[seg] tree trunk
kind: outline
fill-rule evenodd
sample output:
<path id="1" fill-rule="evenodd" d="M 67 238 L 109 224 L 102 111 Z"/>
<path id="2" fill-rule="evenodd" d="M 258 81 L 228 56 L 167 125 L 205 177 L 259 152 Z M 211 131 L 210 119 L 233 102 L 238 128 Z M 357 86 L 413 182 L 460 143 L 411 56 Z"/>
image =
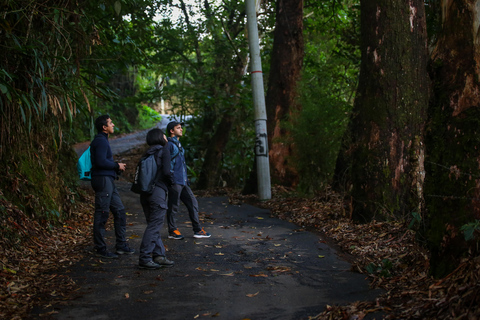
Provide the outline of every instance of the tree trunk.
<path id="1" fill-rule="evenodd" d="M 359 220 L 364 220 L 406 217 L 413 211 L 421 212 L 422 208 L 422 185 L 424 178 L 424 151 L 423 132 L 428 102 L 429 81 L 426 69 L 427 54 L 426 41 L 426 20 L 423 0 L 406 1 L 402 0 L 361 0 L 361 46 L 362 58 L 359 82 L 350 129 L 350 149 L 341 157 L 351 165 L 348 176 L 352 184 L 353 210 L 353 217 Z"/>
<path id="2" fill-rule="evenodd" d="M 478 9 L 480 1 L 464 0 L 442 0 L 442 29 L 431 58 L 431 76 L 434 82 L 434 94 L 428 111 L 429 119 L 428 135 L 426 136 L 427 152 L 425 192 L 427 203 L 427 229 L 426 236 L 432 253 L 431 270 L 435 276 L 443 276 L 454 268 L 461 255 L 466 252 L 467 246 L 459 229 L 462 225 L 480 218 L 480 174 L 478 173 L 480 165 L 480 87 L 479 83 L 480 71 L 480 37 L 479 30 L 480 13 Z"/>
<path id="3" fill-rule="evenodd" d="M 276 21 L 267 94 L 266 103 L 269 153 L 272 181 L 285 185 L 295 185 L 298 179 L 293 165 L 288 162 L 292 152 L 292 146 L 285 142 L 289 134 L 282 126 L 282 121 L 287 121 L 289 116 L 298 106 L 295 100 L 297 95 L 296 88 L 303 62 L 304 51 L 303 34 L 303 0 L 278 0 L 276 10 Z"/>
<path id="4" fill-rule="evenodd" d="M 220 123 L 208 146 L 197 186 L 200 189 L 208 189 L 218 187 L 219 180 L 221 173 L 221 164 L 223 156 L 223 152 L 228 142 L 234 119 L 233 115 L 228 113 L 223 115 Z"/>

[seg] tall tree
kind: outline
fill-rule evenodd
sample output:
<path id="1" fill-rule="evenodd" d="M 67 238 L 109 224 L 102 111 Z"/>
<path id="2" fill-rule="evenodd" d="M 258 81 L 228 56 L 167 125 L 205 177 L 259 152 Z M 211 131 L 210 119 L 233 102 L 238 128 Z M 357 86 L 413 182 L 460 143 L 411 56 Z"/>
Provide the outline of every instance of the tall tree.
<path id="1" fill-rule="evenodd" d="M 274 182 L 286 185 L 293 185 L 298 182 L 297 175 L 293 165 L 288 162 L 293 153 L 292 145 L 286 142 L 289 134 L 282 122 L 287 121 L 289 117 L 299 106 L 296 100 L 297 96 L 297 83 L 300 77 L 303 61 L 304 52 L 303 31 L 303 0 L 276 0 L 276 20 L 271 60 L 266 99 L 268 141 L 272 180 Z"/>
<path id="2" fill-rule="evenodd" d="M 243 22 L 245 15 L 245 10 L 243 4 L 240 8 L 235 2 L 225 9 L 228 13 L 227 18 L 221 21 L 223 26 L 223 33 L 222 37 L 214 36 L 215 44 L 219 47 L 226 46 L 227 50 L 221 50 L 216 56 L 214 60 L 216 66 L 228 66 L 229 71 L 219 68 L 213 71 L 214 78 L 221 79 L 220 88 L 211 88 L 215 91 L 222 91 L 216 95 L 230 98 L 223 101 L 223 113 L 207 146 L 203 163 L 197 187 L 201 189 L 212 188 L 218 186 L 221 174 L 223 154 L 229 140 L 231 131 L 236 117 L 235 105 L 239 102 L 238 95 L 238 86 L 244 77 L 247 64 L 247 55 L 246 46 L 235 43 L 236 38 L 245 27 Z M 210 17 L 212 18 L 212 13 L 208 12 Z M 231 56 L 235 57 L 232 62 Z"/>
<path id="3" fill-rule="evenodd" d="M 432 253 L 431 266 L 433 274 L 440 277 L 453 268 L 467 248 L 459 229 L 462 225 L 480 218 L 480 131 L 480 44 L 480 13 L 478 9 L 480 1 L 462 0 L 441 0 L 442 26 L 434 49 L 431 56 L 431 76 L 434 82 L 433 93 L 428 113 L 429 121 L 427 140 L 427 159 L 426 163 L 427 177 L 425 183 L 425 195 L 427 202 L 427 229 L 426 236 Z"/>
<path id="4" fill-rule="evenodd" d="M 423 130 L 428 102 L 429 79 L 426 72 L 427 54 L 427 41 L 425 12 L 423 0 L 406 1 L 402 0 L 361 0 L 361 54 L 362 59 L 357 93 L 349 131 L 349 149 L 344 151 L 347 158 L 347 164 L 351 165 L 348 175 L 352 184 L 352 196 L 354 200 L 354 217 L 367 220 L 375 217 L 382 218 L 389 217 L 396 218 L 408 215 L 413 211 L 421 210 L 424 154 Z"/>

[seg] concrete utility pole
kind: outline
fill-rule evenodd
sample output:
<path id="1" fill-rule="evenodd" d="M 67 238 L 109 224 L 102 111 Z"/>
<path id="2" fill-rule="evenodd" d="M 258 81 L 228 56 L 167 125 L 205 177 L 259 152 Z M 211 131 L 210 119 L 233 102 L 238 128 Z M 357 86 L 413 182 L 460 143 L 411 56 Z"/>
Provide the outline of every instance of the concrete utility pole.
<path id="1" fill-rule="evenodd" d="M 250 67 L 254 105 L 254 112 L 256 136 L 255 149 L 257 167 L 258 195 L 261 200 L 266 200 L 271 199 L 271 188 L 269 162 L 268 150 L 267 129 L 266 120 L 267 122 L 263 81 L 263 76 L 261 63 L 257 23 L 256 4 L 256 0 L 245 0 L 246 4 L 247 22 L 248 37 L 250 50 L 251 62 Z"/>

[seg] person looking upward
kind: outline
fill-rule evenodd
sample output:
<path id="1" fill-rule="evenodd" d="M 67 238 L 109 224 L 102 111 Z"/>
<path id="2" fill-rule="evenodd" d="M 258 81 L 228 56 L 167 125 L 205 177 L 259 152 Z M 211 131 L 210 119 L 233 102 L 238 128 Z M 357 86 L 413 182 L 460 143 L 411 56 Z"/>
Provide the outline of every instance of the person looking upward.
<path id="1" fill-rule="evenodd" d="M 109 259 L 118 258 L 118 255 L 129 254 L 133 254 L 136 250 L 129 248 L 126 238 L 126 212 L 114 182 L 120 172 L 124 171 L 126 167 L 126 163 L 118 163 L 113 160 L 113 156 L 108 139 L 110 134 L 113 134 L 115 126 L 109 115 L 101 115 L 95 121 L 95 126 L 98 132 L 91 143 L 90 147 L 92 167 L 91 174 L 91 185 L 95 193 L 95 205 L 93 229 L 94 250 L 98 256 Z M 104 237 L 106 232 L 105 226 L 111 210 L 114 218 L 114 225 L 116 244 L 116 254 L 108 250 Z"/>
<path id="2" fill-rule="evenodd" d="M 190 219 L 192 223 L 193 237 L 198 238 L 209 238 L 211 235 L 204 230 L 200 224 L 199 217 L 198 202 L 189 186 L 187 174 L 187 167 L 185 161 L 184 150 L 179 140 L 183 135 L 182 123 L 175 121 L 171 121 L 167 126 L 166 131 L 169 135 L 168 140 L 168 146 L 171 157 L 171 171 L 173 174 L 173 185 L 169 187 L 168 205 L 167 214 L 168 238 L 171 239 L 181 240 L 185 238 L 178 229 L 176 222 L 180 200 L 184 203 L 188 211 Z"/>

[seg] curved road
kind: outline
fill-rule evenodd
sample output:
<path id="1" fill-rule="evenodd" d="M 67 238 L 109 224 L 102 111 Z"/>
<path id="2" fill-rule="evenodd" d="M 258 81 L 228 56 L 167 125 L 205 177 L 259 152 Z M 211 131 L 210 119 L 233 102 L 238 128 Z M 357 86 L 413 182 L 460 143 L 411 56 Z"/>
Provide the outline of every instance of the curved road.
<path id="1" fill-rule="evenodd" d="M 153 320 L 217 319 L 226 320 L 294 320 L 307 319 L 321 313 L 326 305 L 345 304 L 357 301 L 374 300 L 382 291 L 370 289 L 365 276 L 351 271 L 351 265 L 340 257 L 334 248 L 327 245 L 320 235 L 300 229 L 294 224 L 271 217 L 268 210 L 245 204 L 232 204 L 227 197 L 198 198 L 202 224 L 213 237 L 206 239 L 194 239 L 186 208 L 182 204 L 177 221 L 180 231 L 186 236 L 184 241 L 168 239 L 165 226 L 161 231 L 162 238 L 168 251 L 167 257 L 175 262 L 174 268 L 155 270 L 143 270 L 138 268 L 138 253 L 112 260 L 100 259 L 93 254 L 93 244 L 85 248 L 84 258 L 66 271 L 79 286 L 75 296 L 60 305 L 50 305 L 33 313 L 35 319 L 39 314 L 52 313 L 51 318 L 58 319 L 98 320 L 103 319 L 128 320 L 132 319 Z M 127 235 L 131 247 L 138 251 L 146 224 L 138 196 L 130 191 L 130 182 L 121 177 L 116 184 L 127 211 Z M 146 130 L 134 134 L 110 140 L 115 155 L 144 142 Z M 106 233 L 106 241 L 110 248 L 114 245 L 114 233 L 110 226 Z M 369 314 L 362 319 L 380 319 L 382 314 Z"/>

